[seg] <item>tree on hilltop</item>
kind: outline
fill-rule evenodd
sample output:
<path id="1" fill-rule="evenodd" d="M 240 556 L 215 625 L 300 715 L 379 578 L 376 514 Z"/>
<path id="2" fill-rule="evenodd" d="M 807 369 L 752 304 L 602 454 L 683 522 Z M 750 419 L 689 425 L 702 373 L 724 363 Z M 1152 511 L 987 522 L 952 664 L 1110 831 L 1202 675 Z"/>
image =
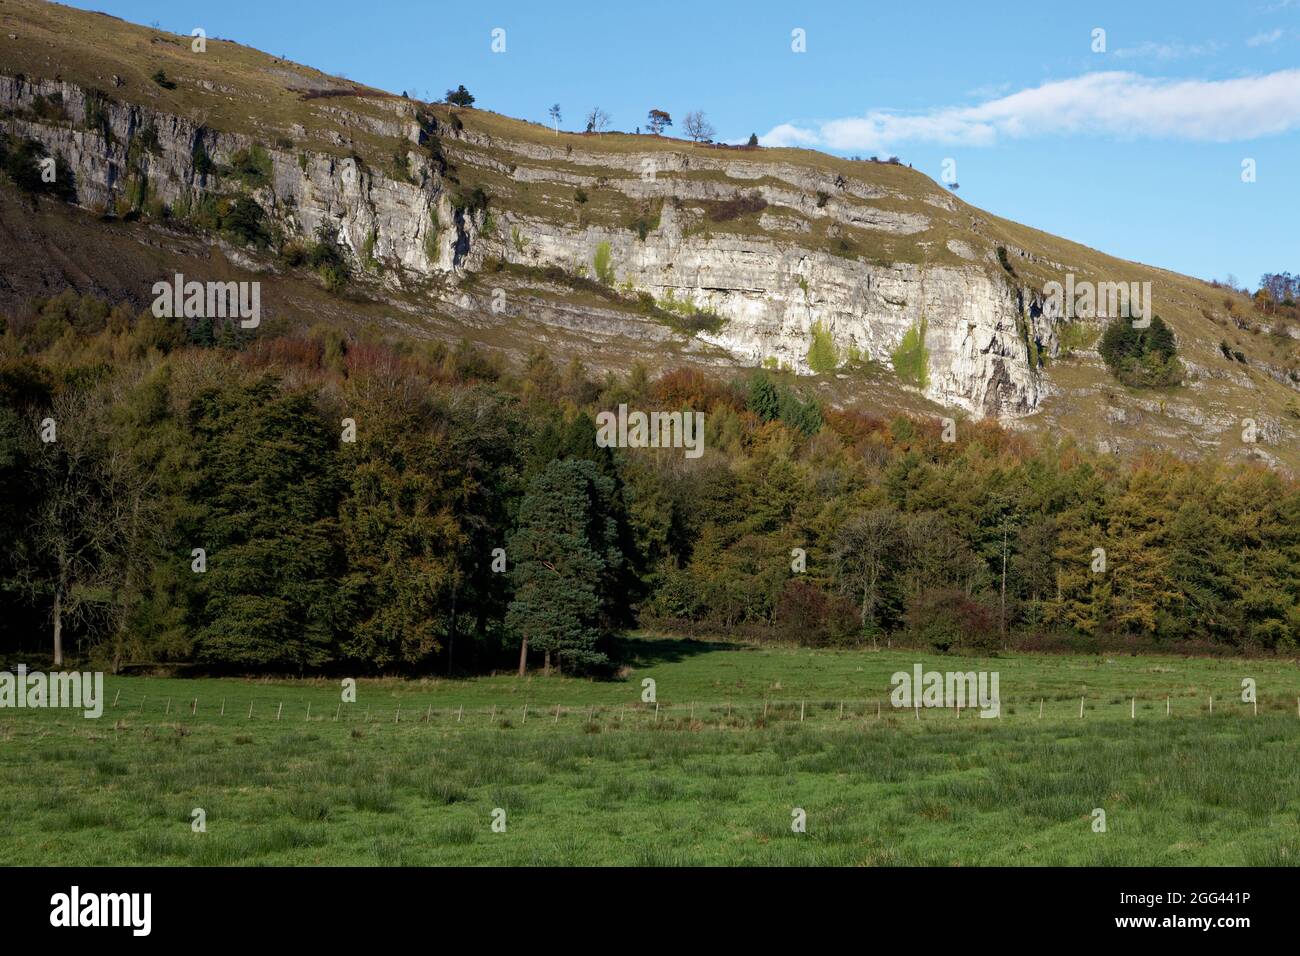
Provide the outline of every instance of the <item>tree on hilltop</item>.
<path id="1" fill-rule="evenodd" d="M 599 107 L 594 107 L 587 115 L 586 132 L 600 134 L 609 129 L 611 119 L 610 115 L 605 111 Z"/>
<path id="2" fill-rule="evenodd" d="M 445 101 L 449 104 L 456 106 L 467 107 L 471 107 L 475 101 L 475 98 L 462 83 L 456 90 L 448 90 L 446 94 Z"/>
<path id="3" fill-rule="evenodd" d="M 668 112 L 657 109 L 651 109 L 648 114 L 648 127 L 651 133 L 655 135 L 661 135 L 666 128 L 672 125 L 672 118 Z"/>
<path id="4" fill-rule="evenodd" d="M 703 112 L 697 110 L 687 114 L 683 126 L 688 136 L 695 142 L 711 142 L 716 134 L 715 128 L 707 120 Z"/>

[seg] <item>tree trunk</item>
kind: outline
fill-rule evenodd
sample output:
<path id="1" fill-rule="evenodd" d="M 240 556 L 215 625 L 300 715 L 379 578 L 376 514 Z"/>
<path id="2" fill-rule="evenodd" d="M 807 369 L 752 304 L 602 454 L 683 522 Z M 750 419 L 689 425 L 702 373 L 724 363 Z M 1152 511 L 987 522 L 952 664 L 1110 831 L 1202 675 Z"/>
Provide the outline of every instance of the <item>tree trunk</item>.
<path id="1" fill-rule="evenodd" d="M 451 594 L 451 610 L 449 628 L 447 664 L 447 674 L 450 678 L 453 668 L 454 646 L 457 624 L 456 603 L 456 589 L 453 587 Z"/>
<path id="2" fill-rule="evenodd" d="M 56 669 L 61 667 L 63 663 L 62 630 L 62 587 L 56 587 L 54 596 L 53 613 L 53 665 Z"/>
<path id="3" fill-rule="evenodd" d="M 551 672 L 551 653 L 549 650 L 544 653 L 544 676 L 549 676 Z"/>
<path id="4" fill-rule="evenodd" d="M 1003 531 L 1002 566 L 1001 575 L 1000 612 L 1000 632 L 1004 640 L 1006 633 L 1005 608 L 1007 574 L 1007 534 L 1004 522 Z"/>
<path id="5" fill-rule="evenodd" d="M 528 640 L 526 636 L 522 639 L 519 663 L 518 675 L 521 679 L 526 675 Z"/>

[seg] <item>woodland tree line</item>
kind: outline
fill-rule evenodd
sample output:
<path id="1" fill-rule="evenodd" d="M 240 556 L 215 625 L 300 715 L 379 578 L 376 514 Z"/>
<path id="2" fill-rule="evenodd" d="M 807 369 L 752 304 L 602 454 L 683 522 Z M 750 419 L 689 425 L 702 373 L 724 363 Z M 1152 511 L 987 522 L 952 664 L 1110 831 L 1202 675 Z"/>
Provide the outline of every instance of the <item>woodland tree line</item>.
<path id="1" fill-rule="evenodd" d="M 67 292 L 4 318 L 0 347 L 0 514 L 0 648 L 11 659 L 55 654 L 112 668 L 158 662 L 287 674 L 332 670 L 468 672 L 537 665 L 599 673 L 611 667 L 610 636 L 635 625 L 673 632 L 841 646 L 903 641 L 946 649 L 1151 647 L 1291 653 L 1300 634 L 1300 488 L 1279 473 L 1154 456 L 1126 463 L 1063 443 L 1038 445 L 989 423 L 959 423 L 955 443 L 942 440 L 940 423 L 822 407 L 782 375 L 752 370 L 723 381 L 692 370 L 592 378 L 577 361 L 559 367 L 540 351 L 513 370 L 469 347 L 385 342 L 326 328 L 241 331 L 152 315 Z M 705 411 L 705 456 L 688 461 L 680 449 L 598 449 L 593 416 L 622 403 L 641 409 Z"/>

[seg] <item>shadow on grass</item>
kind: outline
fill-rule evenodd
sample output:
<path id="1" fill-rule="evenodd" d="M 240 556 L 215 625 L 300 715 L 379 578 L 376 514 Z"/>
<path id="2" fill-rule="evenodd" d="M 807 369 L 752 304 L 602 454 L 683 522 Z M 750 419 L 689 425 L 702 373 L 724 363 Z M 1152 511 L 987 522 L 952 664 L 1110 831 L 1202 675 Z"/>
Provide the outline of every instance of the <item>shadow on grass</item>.
<path id="1" fill-rule="evenodd" d="M 642 667 L 679 662 L 703 654 L 743 650 L 745 645 L 724 641 L 701 640 L 689 638 L 657 637 L 641 636 L 637 637 L 621 636 L 613 639 L 611 643 L 611 656 L 616 665 L 629 665 Z"/>

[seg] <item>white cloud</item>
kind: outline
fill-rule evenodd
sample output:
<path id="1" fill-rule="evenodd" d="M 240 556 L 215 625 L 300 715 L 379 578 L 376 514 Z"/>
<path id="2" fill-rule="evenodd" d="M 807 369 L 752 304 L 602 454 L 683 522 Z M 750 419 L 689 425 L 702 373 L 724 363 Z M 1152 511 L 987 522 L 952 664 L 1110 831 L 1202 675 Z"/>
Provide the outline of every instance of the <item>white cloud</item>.
<path id="1" fill-rule="evenodd" d="M 1255 47 L 1272 44 L 1280 40 L 1283 35 L 1283 31 L 1278 27 L 1273 30 L 1257 34 L 1249 38 L 1246 42 L 1248 46 Z"/>
<path id="2" fill-rule="evenodd" d="M 819 144 L 820 140 L 815 132 L 802 129 L 791 124 L 780 124 L 768 132 L 761 140 L 762 145 L 777 146 L 814 146 Z"/>
<path id="3" fill-rule="evenodd" d="M 991 145 L 1004 138 L 1089 135 L 1126 139 L 1141 138 L 1228 142 L 1281 133 L 1300 127 L 1300 68 L 1258 76 L 1209 81 L 1150 78 L 1129 72 L 1096 72 L 1065 80 L 1051 82 L 971 106 L 938 108 L 914 114 L 875 109 L 864 116 L 832 119 L 809 125 L 780 124 L 760 140 L 768 146 L 821 146 L 833 149 L 877 152 L 905 143 L 934 143 L 974 146 Z"/>
<path id="4" fill-rule="evenodd" d="M 1168 60 L 1212 54 L 1220 50 L 1220 44 L 1214 40 L 1204 44 L 1185 44 L 1180 41 L 1159 42 L 1155 41 L 1145 41 L 1135 46 L 1116 49 L 1111 56 L 1122 59 L 1139 58 L 1143 59 Z"/>

